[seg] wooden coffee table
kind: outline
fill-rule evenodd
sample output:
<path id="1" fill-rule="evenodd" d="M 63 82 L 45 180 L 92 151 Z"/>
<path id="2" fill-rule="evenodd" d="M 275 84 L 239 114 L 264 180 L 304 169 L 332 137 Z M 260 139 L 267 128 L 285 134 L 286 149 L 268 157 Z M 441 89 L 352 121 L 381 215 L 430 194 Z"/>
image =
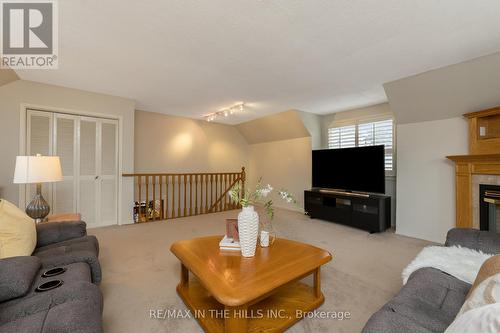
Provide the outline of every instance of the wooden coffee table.
<path id="1" fill-rule="evenodd" d="M 177 291 L 194 316 L 206 332 L 229 332 L 233 333 L 248 332 L 282 332 L 303 317 L 299 316 L 318 307 L 325 301 L 320 284 L 320 266 L 333 259 L 329 252 L 313 246 L 290 240 L 277 239 L 270 248 L 258 248 L 254 258 L 243 258 L 239 252 L 221 251 L 218 245 L 223 236 L 212 236 L 188 240 L 178 241 L 172 245 L 171 250 L 181 263 L 181 276 Z M 314 275 L 314 283 L 312 287 L 299 281 L 310 274 Z M 189 272 L 193 275 L 190 279 Z"/>

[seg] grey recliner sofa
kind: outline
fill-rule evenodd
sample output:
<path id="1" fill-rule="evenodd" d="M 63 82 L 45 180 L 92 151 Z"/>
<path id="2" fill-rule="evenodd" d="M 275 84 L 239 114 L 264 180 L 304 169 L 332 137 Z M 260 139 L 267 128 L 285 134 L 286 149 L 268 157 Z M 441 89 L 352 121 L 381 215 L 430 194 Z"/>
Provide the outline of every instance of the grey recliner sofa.
<path id="1" fill-rule="evenodd" d="M 0 333 L 15 332 L 65 333 L 69 332 L 96 333 L 102 332 L 102 294 L 97 285 L 101 280 L 101 270 L 98 258 L 99 248 L 97 238 L 87 235 L 85 222 L 80 221 L 62 222 L 44 223 L 37 225 L 37 246 L 32 256 L 24 256 L 0 259 Z M 60 285 L 55 288 L 42 291 L 36 289 L 42 286 Z M 51 276 L 42 276 L 49 271 L 55 273 L 54 268 L 59 268 L 59 274 Z"/>
<path id="2" fill-rule="evenodd" d="M 429 333 L 444 332 L 453 321 L 464 302 L 471 285 L 437 269 L 431 268 L 421 268 L 413 273 L 409 278 L 407 283 L 394 298 L 387 303 L 369 319 L 361 333 Z M 470 229 L 461 229 L 455 228 L 448 232 L 445 246 L 452 246 L 456 245 L 482 251 L 486 253 L 495 254 L 500 253 L 500 234 Z"/>

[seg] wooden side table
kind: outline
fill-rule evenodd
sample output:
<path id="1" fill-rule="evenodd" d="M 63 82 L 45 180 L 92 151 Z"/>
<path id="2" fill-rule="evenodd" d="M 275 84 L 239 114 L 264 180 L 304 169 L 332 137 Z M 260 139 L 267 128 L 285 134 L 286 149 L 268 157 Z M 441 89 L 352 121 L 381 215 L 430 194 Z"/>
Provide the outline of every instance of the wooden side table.
<path id="1" fill-rule="evenodd" d="M 56 222 L 75 221 L 80 221 L 81 219 L 81 214 L 79 213 L 64 213 L 62 214 L 57 214 L 49 215 L 46 220 L 45 222 Z"/>
<path id="2" fill-rule="evenodd" d="M 302 318 L 300 314 L 314 310 L 324 302 L 320 281 L 320 267 L 330 261 L 332 257 L 329 252 L 313 246 L 285 239 L 277 239 L 270 248 L 257 248 L 255 258 L 246 258 L 219 250 L 219 242 L 222 236 L 212 236 L 177 242 L 172 245 L 171 250 L 181 262 L 181 277 L 177 292 L 204 330 L 211 333 L 276 332 L 282 332 Z M 310 286 L 299 281 L 310 274 L 314 275 L 314 285 Z M 190 271 L 193 275 L 190 279 Z"/>

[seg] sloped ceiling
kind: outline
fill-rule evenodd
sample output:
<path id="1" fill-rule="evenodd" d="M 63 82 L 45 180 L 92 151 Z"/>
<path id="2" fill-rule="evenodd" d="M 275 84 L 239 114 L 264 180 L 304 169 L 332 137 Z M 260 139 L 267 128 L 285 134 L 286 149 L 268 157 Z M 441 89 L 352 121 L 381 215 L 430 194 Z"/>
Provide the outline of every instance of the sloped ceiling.
<path id="1" fill-rule="evenodd" d="M 152 0 L 148 1 L 90 0 L 59 1 L 59 70 L 25 70 L 18 73 L 22 79 L 36 81 L 135 99 L 138 109 L 197 118 L 239 101 L 249 102 L 246 113 L 217 120 L 222 122 L 235 124 L 266 115 L 292 109 L 322 114 L 386 102 L 382 83 L 487 54 L 500 50 L 500 0 L 413 0 L 409 1 L 393 0 L 376 1 L 360 0 L 285 0 L 262 1 L 252 0 Z"/>
<path id="2" fill-rule="evenodd" d="M 284 112 L 264 117 L 236 125 L 237 128 L 249 144 L 253 144 L 276 141 L 292 139 L 296 138 L 309 137 L 310 133 L 304 125 L 303 121 L 298 112 L 294 110 Z"/>
<path id="3" fill-rule="evenodd" d="M 4 85 L 17 80 L 19 79 L 19 77 L 14 70 L 10 69 L 0 69 L 0 86 Z"/>
<path id="4" fill-rule="evenodd" d="M 488 56 L 482 57 L 458 64 L 438 69 L 389 83 L 384 85 L 389 100 L 390 106 L 395 116 L 396 120 L 400 124 L 443 119 L 458 117 L 467 112 L 477 111 L 500 105 L 500 52 Z"/>

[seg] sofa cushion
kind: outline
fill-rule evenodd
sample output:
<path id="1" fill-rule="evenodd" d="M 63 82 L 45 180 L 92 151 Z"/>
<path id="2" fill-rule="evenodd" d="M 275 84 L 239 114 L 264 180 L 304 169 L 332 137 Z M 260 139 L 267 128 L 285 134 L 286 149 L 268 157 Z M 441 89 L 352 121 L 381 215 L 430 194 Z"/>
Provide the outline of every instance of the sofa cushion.
<path id="1" fill-rule="evenodd" d="M 467 294 L 471 287 L 471 285 L 437 269 L 431 268 L 423 268 L 414 272 L 410 277 L 407 284 L 401 290 L 395 298 L 400 300 L 407 299 L 417 299 L 440 311 L 440 316 L 449 323 L 454 319 L 465 300 Z"/>
<path id="2" fill-rule="evenodd" d="M 402 315 L 384 307 L 373 315 L 371 317 L 366 324 L 362 332 L 363 333 L 400 333 L 404 332 L 419 333 L 433 333 L 435 332 L 422 326 L 411 318 Z"/>
<path id="3" fill-rule="evenodd" d="M 92 235 L 93 236 L 84 236 L 67 240 L 55 243 L 50 244 L 45 246 L 37 247 L 34 252 L 34 254 L 42 252 L 47 250 L 63 246 L 70 246 L 74 244 L 81 243 L 88 243 L 92 244 L 92 248 L 94 249 L 97 256 L 98 256 L 99 252 L 99 245 L 96 237 Z"/>
<path id="4" fill-rule="evenodd" d="M 46 222 L 40 223 L 36 225 L 37 233 L 37 248 L 40 247 L 47 246 L 51 244 L 56 244 L 60 242 L 82 237 L 86 235 L 86 223 L 82 221 L 64 221 L 62 222 Z"/>
<path id="5" fill-rule="evenodd" d="M 0 302 L 2 302 L 23 296 L 29 291 L 41 266 L 41 262 L 39 258 L 30 256 L 24 256 L 20 257 L 14 257 L 2 259 L 0 261 Z"/>
<path id="6" fill-rule="evenodd" d="M 492 232 L 473 229 L 455 228 L 448 231 L 445 246 L 459 246 L 466 247 L 472 249 L 481 251 L 485 253 L 494 254 L 500 253 L 500 234 Z"/>
<path id="7" fill-rule="evenodd" d="M 35 293 L 30 297 L 25 297 L 16 302 L 12 302 L 0 303 L 0 333 L 13 332 L 48 332 L 52 333 L 67 332 L 102 332 L 102 295 L 98 287 L 88 282 L 81 281 L 65 283 L 60 287 L 50 291 L 41 293 Z"/>
<path id="8" fill-rule="evenodd" d="M 0 326 L 0 333 L 24 332 L 29 333 L 33 332 L 48 333 L 98 333 L 102 332 L 102 320 L 100 310 L 90 302 L 86 300 L 81 300 L 61 304 L 53 307 L 49 310 L 43 311 L 19 318 L 13 321 L 7 322 Z"/>
<path id="9" fill-rule="evenodd" d="M 30 256 L 35 248 L 37 240 L 35 222 L 15 205 L 1 198 L 0 203 L 0 258 L 5 258 L 17 256 Z"/>
<path id="10" fill-rule="evenodd" d="M 431 268 L 423 268 L 414 272 L 409 278 L 407 283 L 394 298 L 390 301 L 369 320 L 362 333 L 403 332 L 443 332 L 454 319 L 463 303 L 471 285 L 457 279 L 441 271 Z"/>
<path id="11" fill-rule="evenodd" d="M 43 321 L 46 315 L 46 312 L 39 312 L 34 314 L 24 317 L 19 318 L 15 320 L 1 324 L 0 325 L 0 333 L 23 332 L 42 332 L 43 325 Z"/>
<path id="12" fill-rule="evenodd" d="M 62 242 L 45 247 L 39 248 L 35 251 L 34 255 L 41 259 L 43 267 L 48 268 L 60 266 L 80 262 L 86 263 L 90 266 L 92 275 L 92 281 L 95 283 L 100 283 L 102 276 L 100 265 L 98 259 L 98 244 L 95 236 L 86 236 L 83 237 Z"/>

